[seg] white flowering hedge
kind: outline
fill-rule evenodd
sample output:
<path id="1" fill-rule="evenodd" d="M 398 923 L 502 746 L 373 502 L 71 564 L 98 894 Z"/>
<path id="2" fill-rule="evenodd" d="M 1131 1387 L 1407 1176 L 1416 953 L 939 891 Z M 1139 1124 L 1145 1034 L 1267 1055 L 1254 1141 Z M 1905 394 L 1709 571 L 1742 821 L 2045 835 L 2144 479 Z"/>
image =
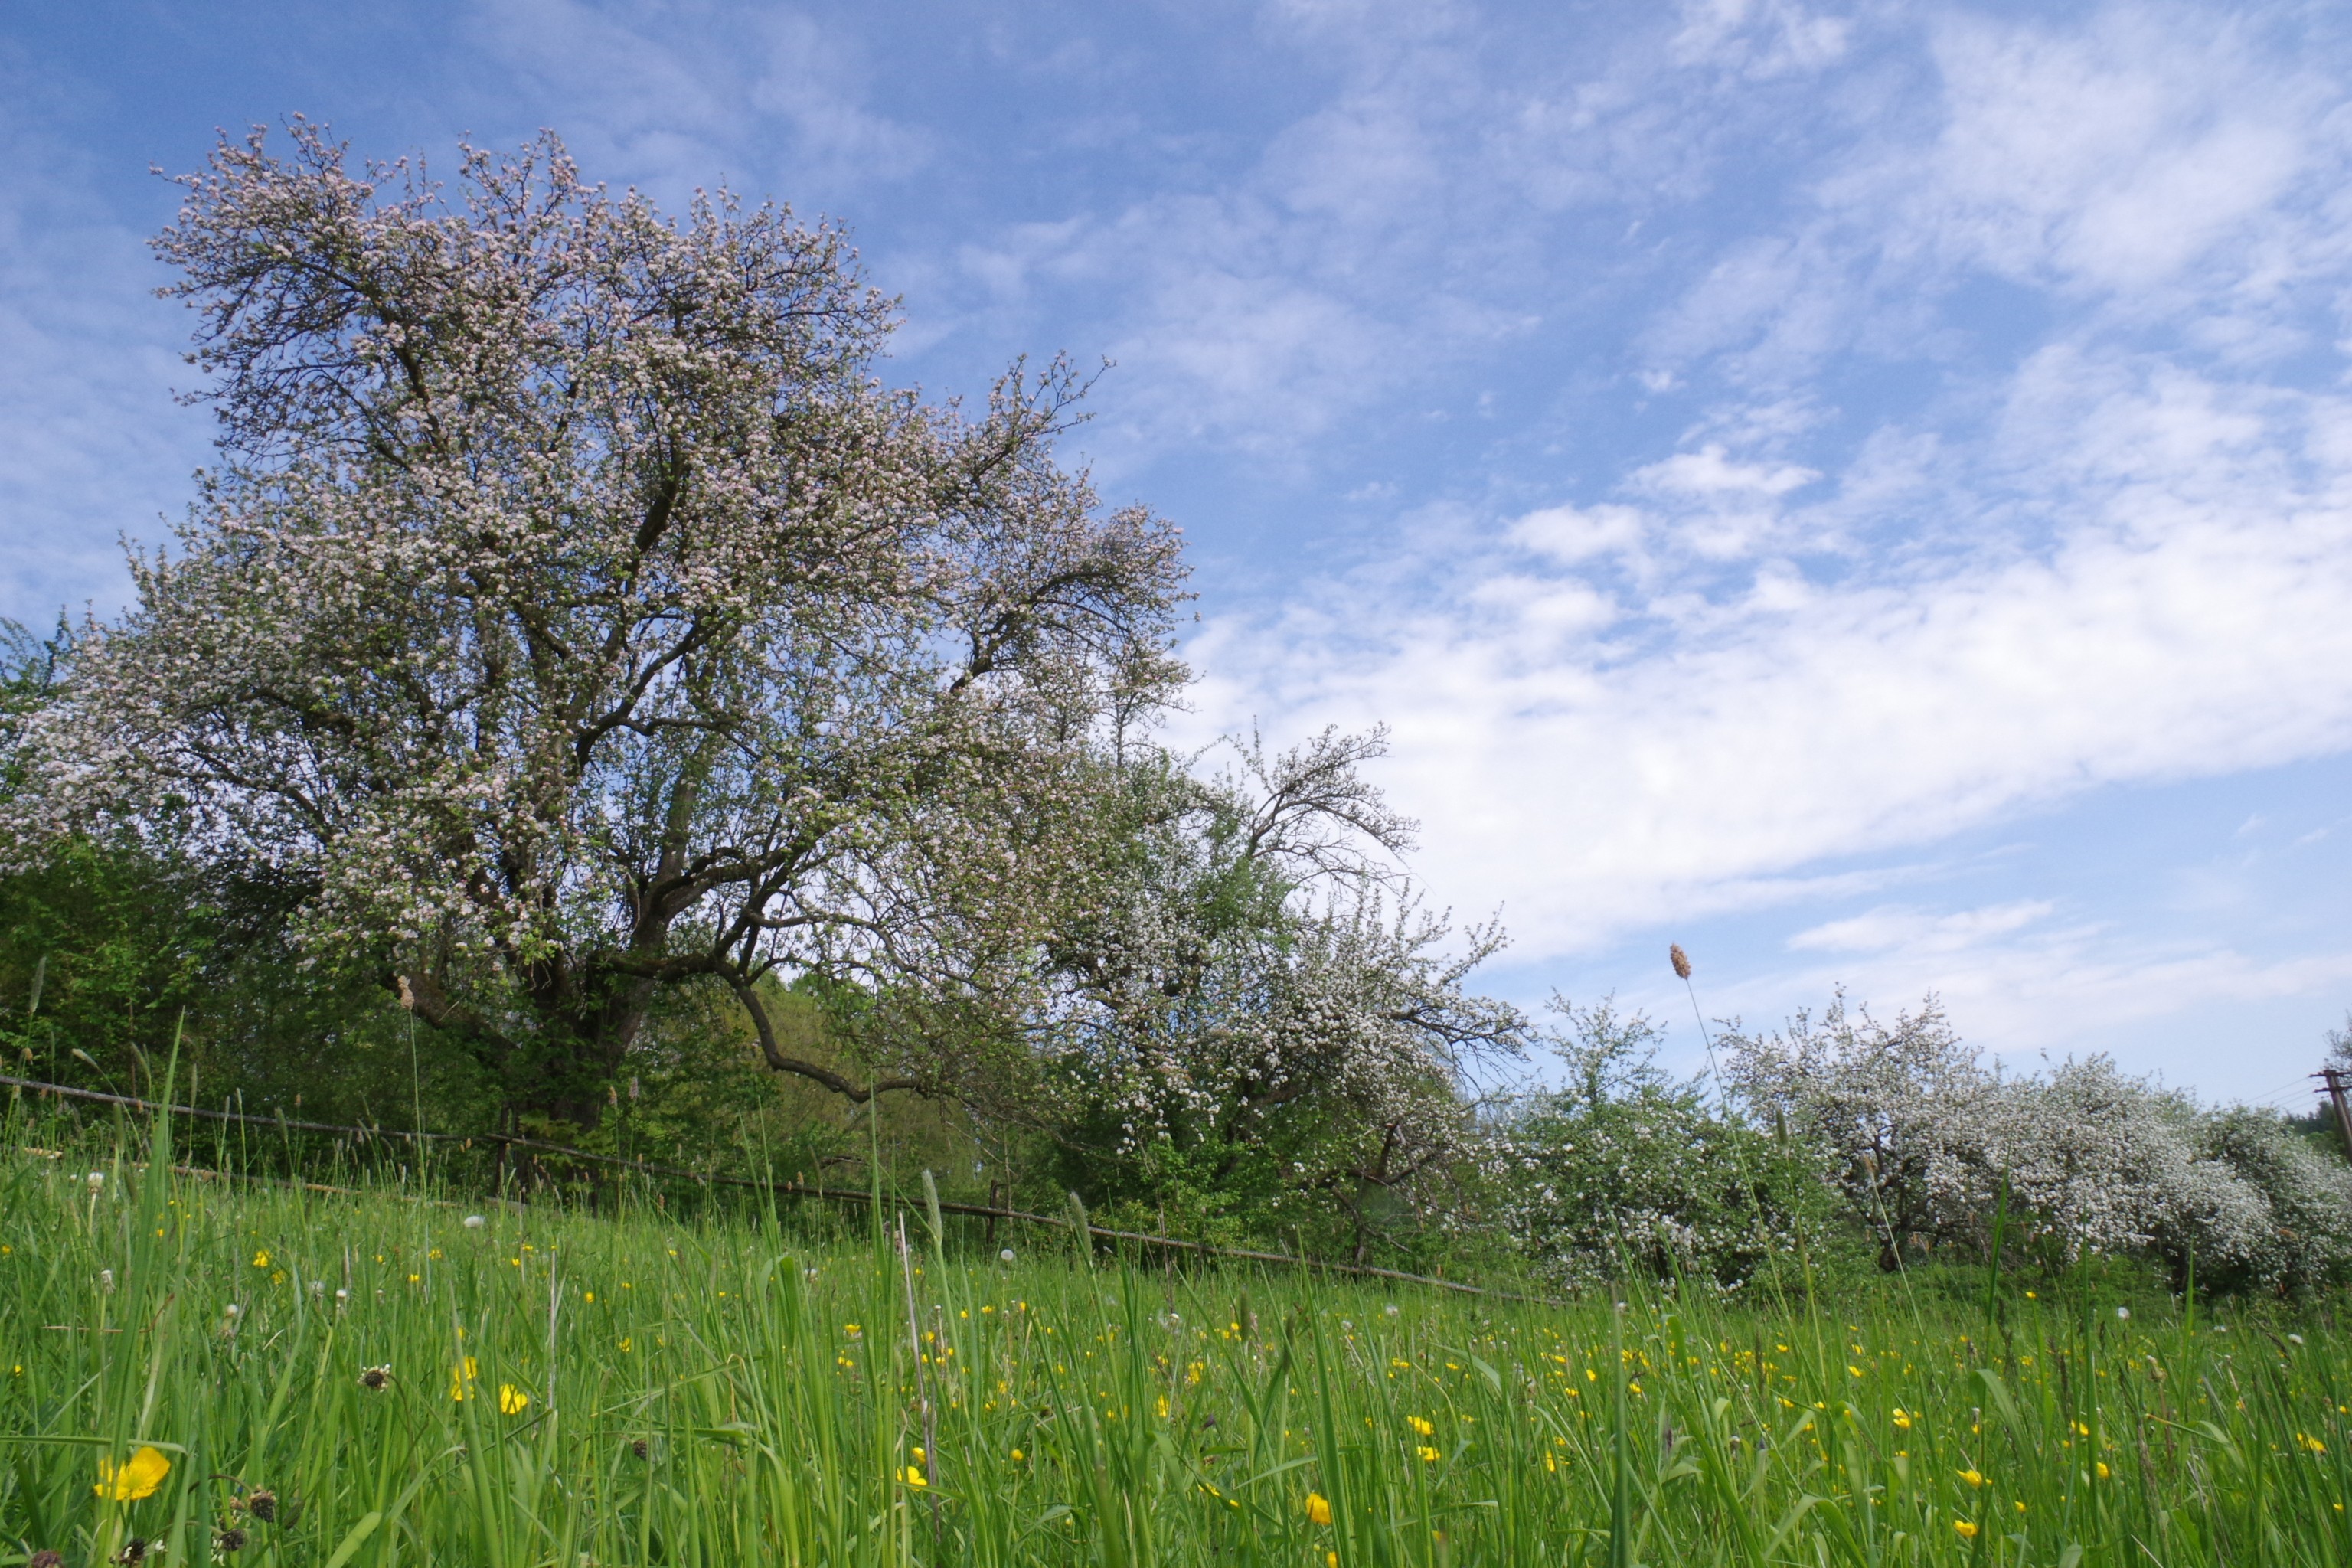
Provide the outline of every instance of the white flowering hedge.
<path id="1" fill-rule="evenodd" d="M 2088 1254 L 2138 1257 L 2159 1266 L 2176 1285 L 2294 1291 L 2352 1279 L 2352 1165 L 2269 1111 L 2209 1108 L 2095 1056 L 2021 1077 L 2004 1074 L 1959 1040 L 1934 1002 L 1885 1024 L 1839 998 L 1818 1018 L 1801 1014 L 1784 1031 L 1721 1037 L 1728 1097 L 1664 1077 L 1649 1061 L 1656 1033 L 1645 1021 L 1570 1010 L 1570 1088 L 1520 1100 L 1491 1137 L 1488 1159 L 1513 1240 L 1551 1274 L 1570 1281 L 1631 1267 L 1735 1286 L 1756 1277 L 1760 1261 L 1828 1223 L 1871 1244 L 1885 1268 L 1987 1258 L 2000 1229 L 2004 1265 L 2066 1268 Z"/>

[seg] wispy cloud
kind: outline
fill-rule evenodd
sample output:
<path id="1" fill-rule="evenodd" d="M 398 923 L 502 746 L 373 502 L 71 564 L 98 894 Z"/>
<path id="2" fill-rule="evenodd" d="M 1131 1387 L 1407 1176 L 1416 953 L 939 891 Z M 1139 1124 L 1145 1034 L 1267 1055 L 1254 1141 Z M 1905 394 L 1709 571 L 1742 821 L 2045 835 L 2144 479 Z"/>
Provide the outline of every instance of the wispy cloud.
<path id="1" fill-rule="evenodd" d="M 1564 954 L 1664 919 L 1739 906 L 1835 858 L 1904 848 L 2095 787 L 2245 770 L 2352 747 L 2352 405 L 2305 355 L 2334 353 L 2332 311 L 2352 279 L 2344 253 L 2342 96 L 2243 24 L 2190 13 L 2154 19 L 2117 10 L 2074 27 L 1957 18 L 1932 31 L 1934 102 L 1891 123 L 1888 143 L 1834 147 L 1774 228 L 1723 234 L 1719 257 L 1630 330 L 1661 386 L 1688 384 L 1697 410 L 1677 451 L 1624 458 L 1593 500 L 1488 518 L 1416 561 L 1328 577 L 1270 614 L 1215 620 L 1198 644 L 1216 712 L 1395 724 L 1398 791 L 1428 827 L 1432 868 L 1464 903 L 1505 905 L 1528 954 Z M 1722 6 L 1695 16 L 1687 47 L 1729 49 L 1711 29 L 1757 14 Z M 1985 276 L 2026 291 L 2010 321 L 1967 294 Z M 1892 405 L 1874 410 L 1863 388 L 1908 363 Z M 1819 68 L 1846 49 L 1838 46 L 1789 55 L 1789 68 Z"/>
<path id="2" fill-rule="evenodd" d="M 25 54 L 0 47 L 0 166 L 11 171 L 0 184 L 0 516 L 7 520 L 6 549 L 0 552 L 0 613 L 34 622 L 94 599 L 109 610 L 127 580 L 117 539 L 125 532 L 152 540 L 164 531 L 162 517 L 207 450 L 208 417 L 172 404 L 172 387 L 188 377 L 170 342 L 176 312 L 151 297 L 160 276 L 138 231 L 94 193 L 107 183 L 94 159 L 61 132 L 60 91 Z"/>

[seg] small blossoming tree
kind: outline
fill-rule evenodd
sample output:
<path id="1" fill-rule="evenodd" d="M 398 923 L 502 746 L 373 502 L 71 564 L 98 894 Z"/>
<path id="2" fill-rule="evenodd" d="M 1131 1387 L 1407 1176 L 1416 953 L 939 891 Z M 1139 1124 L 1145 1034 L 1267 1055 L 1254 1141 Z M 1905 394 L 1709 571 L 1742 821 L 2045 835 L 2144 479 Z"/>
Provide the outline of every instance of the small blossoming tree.
<path id="1" fill-rule="evenodd" d="M 1266 1212 L 1338 1210 L 1350 1251 L 1362 1258 L 1380 1223 L 1423 1211 L 1471 1143 L 1478 1072 L 1522 1054 L 1527 1025 L 1517 1009 L 1468 990 L 1469 974 L 1504 942 L 1495 926 L 1461 931 L 1421 904 L 1400 867 L 1413 827 L 1387 805 L 1360 771 L 1386 744 L 1380 731 L 1355 736 L 1331 731 L 1278 754 L 1252 740 L 1221 776 L 1199 778 L 1162 753 L 1129 760 L 1090 871 L 1092 896 L 1055 931 L 1044 952 L 1056 996 L 1052 1032 L 1068 1145 L 1103 1154 L 1082 1178 L 1102 1191 L 1137 1195 L 1181 1184 L 1228 1214 L 1252 1198 Z"/>

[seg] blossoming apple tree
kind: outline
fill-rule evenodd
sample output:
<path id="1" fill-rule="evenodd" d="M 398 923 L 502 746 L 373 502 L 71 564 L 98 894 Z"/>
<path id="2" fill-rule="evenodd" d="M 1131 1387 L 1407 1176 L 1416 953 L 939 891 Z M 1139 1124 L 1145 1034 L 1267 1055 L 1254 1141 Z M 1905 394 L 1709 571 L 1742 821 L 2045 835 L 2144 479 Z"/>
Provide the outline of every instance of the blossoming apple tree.
<path id="1" fill-rule="evenodd" d="M 194 359 L 219 422 L 219 454 L 171 549 L 134 554 L 134 606 L 79 636 L 57 700 L 22 729 L 7 834 L 18 856 L 96 824 L 173 838 L 211 863 L 264 871 L 292 888 L 310 951 L 367 964 L 419 1019 L 462 1036 L 523 1108 L 586 1122 L 661 988 L 697 981 L 730 986 L 751 1013 L 768 1062 L 856 1098 L 983 1070 L 939 1056 L 880 1081 L 787 1052 L 760 999 L 767 976 L 813 971 L 1018 1011 L 1030 952 L 1067 890 L 1060 879 L 1109 727 L 1145 719 L 1182 680 L 1169 638 L 1183 573 L 1176 532 L 1143 509 L 1109 510 L 1053 454 L 1078 387 L 1065 366 L 1009 374 L 975 415 L 886 388 L 874 374 L 894 307 L 865 285 L 840 231 L 718 195 L 670 220 L 644 197 L 585 183 L 551 134 L 512 156 L 467 150 L 451 186 L 410 163 L 357 165 L 319 130 L 297 121 L 289 148 L 223 139 L 156 246 L 196 319 Z"/>

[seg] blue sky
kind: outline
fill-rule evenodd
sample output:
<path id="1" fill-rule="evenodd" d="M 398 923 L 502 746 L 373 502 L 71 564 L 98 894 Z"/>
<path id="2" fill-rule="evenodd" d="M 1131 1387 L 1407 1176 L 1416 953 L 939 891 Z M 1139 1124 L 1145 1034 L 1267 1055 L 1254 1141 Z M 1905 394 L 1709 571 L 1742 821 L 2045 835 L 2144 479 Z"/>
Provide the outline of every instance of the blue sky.
<path id="1" fill-rule="evenodd" d="M 1769 1024 L 1843 984 L 1886 1013 L 1937 990 L 1966 1036 L 2015 1063 L 2093 1049 L 2210 1094 L 2291 1105 L 2352 992 L 2352 16 L 2339 6 L 1453 4 L 736 5 L 538 0 L 352 7 L 180 2 L 9 8 L 0 44 L 0 613 L 33 621 L 123 594 L 118 537 L 159 538 L 205 453 L 205 416 L 172 405 L 183 326 L 142 245 L 173 204 L 150 169 L 194 166 L 215 128 L 308 113 L 375 155 L 561 132 L 591 174 L 669 201 L 720 182 L 850 224 L 876 281 L 906 300 L 894 373 L 939 394 L 975 394 L 1017 353 L 1114 360 L 1076 444 L 1112 500 L 1147 500 L 1187 529 L 1201 591 L 1190 742 L 1258 722 L 1271 739 L 1385 720 L 1396 747 L 1381 780 L 1424 826 L 1418 864 L 1437 900 L 1469 916 L 1499 910 L 1517 943 L 1490 982 L 1519 1000 L 1615 994 L 1669 1020 L 1684 1060 L 1697 1046 L 1663 950 L 1690 949 L 1707 1011 Z"/>

